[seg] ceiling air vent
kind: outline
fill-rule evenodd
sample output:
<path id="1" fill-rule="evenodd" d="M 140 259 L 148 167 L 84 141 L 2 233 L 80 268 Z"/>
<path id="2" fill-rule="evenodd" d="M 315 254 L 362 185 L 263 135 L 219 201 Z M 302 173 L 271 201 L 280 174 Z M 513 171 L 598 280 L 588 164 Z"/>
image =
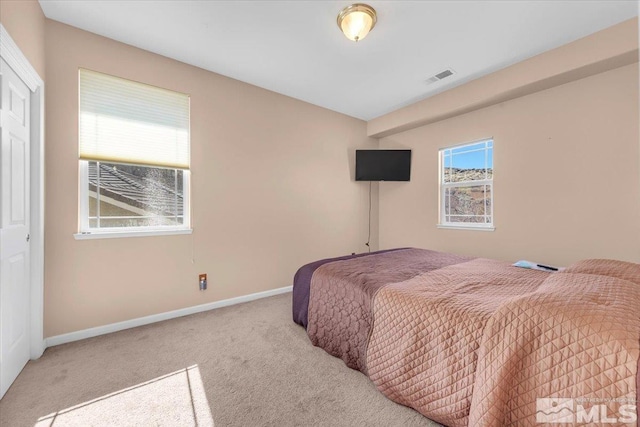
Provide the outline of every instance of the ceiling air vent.
<path id="1" fill-rule="evenodd" d="M 424 81 L 428 84 L 431 84 L 437 82 L 454 74 L 454 71 L 451 69 L 446 69 L 430 77 Z"/>

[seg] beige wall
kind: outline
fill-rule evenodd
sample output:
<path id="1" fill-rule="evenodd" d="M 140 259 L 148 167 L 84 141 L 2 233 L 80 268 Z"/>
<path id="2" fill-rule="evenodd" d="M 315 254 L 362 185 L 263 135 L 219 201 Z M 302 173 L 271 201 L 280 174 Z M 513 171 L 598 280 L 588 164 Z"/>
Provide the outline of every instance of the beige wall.
<path id="1" fill-rule="evenodd" d="M 381 139 L 381 148 L 413 148 L 412 180 L 408 183 L 381 183 L 379 220 L 380 248 L 415 246 L 465 254 L 509 260 L 528 259 L 558 265 L 566 265 L 582 258 L 605 257 L 640 262 L 640 173 L 638 64 L 636 63 L 493 106 Z M 438 229 L 438 148 L 487 137 L 494 137 L 494 209 L 496 230 L 492 232 Z"/>
<path id="2" fill-rule="evenodd" d="M 327 256 L 364 251 L 367 234 L 368 185 L 353 181 L 353 149 L 375 146 L 375 141 L 366 138 L 367 123 L 48 20 L 46 27 L 47 95 L 46 206 L 45 337 L 290 285 L 296 269 L 304 263 Z M 78 219 L 78 115 L 77 68 L 83 67 L 191 94 L 192 194 L 193 235 L 75 241 Z M 198 292 L 197 274 L 209 274 L 209 291 Z"/>
<path id="3" fill-rule="evenodd" d="M 45 77 L 45 17 L 37 0 L 2 0 L 0 3 L 0 21 L 39 75 L 44 81 Z"/>

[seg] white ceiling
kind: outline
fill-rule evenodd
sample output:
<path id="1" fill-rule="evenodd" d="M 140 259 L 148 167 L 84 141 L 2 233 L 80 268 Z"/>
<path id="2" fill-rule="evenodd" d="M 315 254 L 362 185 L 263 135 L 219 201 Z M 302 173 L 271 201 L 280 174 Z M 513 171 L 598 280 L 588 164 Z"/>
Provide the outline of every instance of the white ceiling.
<path id="1" fill-rule="evenodd" d="M 623 1 L 553 1 L 368 1 L 378 11 L 378 24 L 365 40 L 355 43 L 345 38 L 337 27 L 336 16 L 351 1 L 260 1 L 40 0 L 43 11 L 48 18 L 258 86 L 361 119 L 368 120 L 577 39 L 638 15 L 638 1 Z M 424 80 L 446 68 L 452 68 L 457 74 L 428 86 Z"/>

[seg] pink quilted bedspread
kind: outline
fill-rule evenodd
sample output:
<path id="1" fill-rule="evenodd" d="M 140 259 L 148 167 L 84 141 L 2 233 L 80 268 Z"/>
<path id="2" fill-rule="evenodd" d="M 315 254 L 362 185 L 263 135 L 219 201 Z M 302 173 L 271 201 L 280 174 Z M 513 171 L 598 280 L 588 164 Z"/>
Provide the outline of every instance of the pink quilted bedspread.
<path id="1" fill-rule="evenodd" d="M 640 265 L 607 260 L 584 260 L 562 272 L 553 274 L 513 267 L 507 263 L 485 259 L 453 262 L 404 279 L 379 283 L 368 292 L 361 293 L 356 311 L 345 310 L 339 303 L 313 300 L 328 298 L 323 290 L 328 280 L 338 287 L 348 286 L 349 279 L 339 279 L 338 265 L 330 275 L 314 276 L 311 289 L 310 320 L 322 327 L 308 331 L 314 343 L 343 358 L 346 362 L 368 374 L 379 390 L 392 400 L 415 409 L 429 418 L 449 426 L 536 426 L 537 398 L 571 398 L 606 404 L 609 414 L 615 414 L 623 398 L 635 404 L 639 380 L 638 363 L 640 351 Z M 367 335 L 344 333 L 364 311 Z M 351 292 L 344 289 L 332 298 L 338 299 Z M 347 271 L 347 277 L 357 275 L 356 271 Z"/>
<path id="2" fill-rule="evenodd" d="M 403 249 L 395 251 L 329 263 L 318 268 L 313 274 L 310 291 L 307 332 L 313 344 L 340 358 L 350 367 L 366 373 L 366 351 L 371 325 L 371 301 L 376 292 L 382 287 L 391 283 L 401 282 L 426 272 L 469 260 L 471 258 L 422 249 Z"/>

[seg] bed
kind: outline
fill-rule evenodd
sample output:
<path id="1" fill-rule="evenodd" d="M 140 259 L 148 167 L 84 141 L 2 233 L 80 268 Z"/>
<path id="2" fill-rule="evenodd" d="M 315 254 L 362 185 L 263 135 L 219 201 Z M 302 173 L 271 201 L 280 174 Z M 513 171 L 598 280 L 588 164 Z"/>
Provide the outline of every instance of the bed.
<path id="1" fill-rule="evenodd" d="M 448 426 L 479 426 L 536 425 L 538 420 L 561 421 L 573 416 L 580 402 L 588 416 L 603 416 L 605 411 L 619 423 L 636 421 L 637 391 L 640 387 L 639 363 L 640 345 L 640 265 L 615 260 L 583 260 L 557 273 L 518 268 L 502 261 L 468 257 L 415 248 L 402 248 L 393 250 L 322 260 L 303 266 L 294 277 L 293 300 L 293 320 L 305 327 L 312 343 L 367 375 L 384 395 L 396 402 L 413 408 L 429 418 Z M 544 407 L 549 401 L 571 403 L 570 411 L 562 413 Z M 594 405 L 603 405 L 596 415 L 589 413 Z"/>

